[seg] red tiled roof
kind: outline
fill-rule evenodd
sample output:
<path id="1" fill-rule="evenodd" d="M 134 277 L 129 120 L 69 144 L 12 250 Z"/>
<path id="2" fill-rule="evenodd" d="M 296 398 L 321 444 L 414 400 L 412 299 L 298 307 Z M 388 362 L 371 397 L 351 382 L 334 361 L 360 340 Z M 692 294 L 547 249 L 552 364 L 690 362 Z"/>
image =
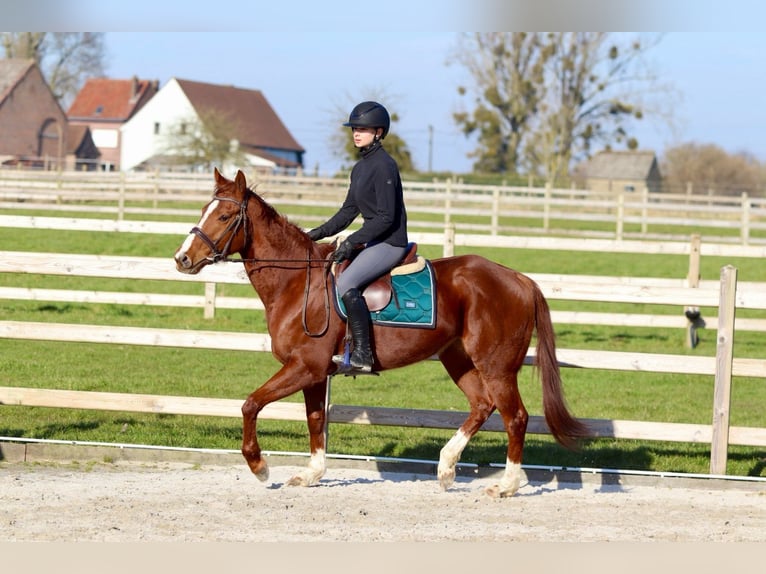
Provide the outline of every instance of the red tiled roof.
<path id="1" fill-rule="evenodd" d="M 92 78 L 87 81 L 72 103 L 67 113 L 70 119 L 112 120 L 126 121 L 158 90 L 158 82 L 154 81 L 142 80 L 135 78 L 126 80 L 103 78 Z"/>
<path id="2" fill-rule="evenodd" d="M 304 152 L 304 148 L 297 142 L 275 112 L 261 91 L 177 79 L 178 83 L 197 112 L 203 119 L 206 113 L 214 113 L 237 120 L 231 129 L 230 139 L 237 139 L 241 145 L 262 148 L 280 149 Z"/>

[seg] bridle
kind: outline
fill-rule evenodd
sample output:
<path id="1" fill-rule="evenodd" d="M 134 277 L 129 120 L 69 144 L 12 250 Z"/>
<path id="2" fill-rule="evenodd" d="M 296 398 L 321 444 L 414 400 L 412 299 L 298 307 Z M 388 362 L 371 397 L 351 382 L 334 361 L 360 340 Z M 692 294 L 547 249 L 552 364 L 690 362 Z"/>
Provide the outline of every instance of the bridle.
<path id="1" fill-rule="evenodd" d="M 212 240 L 202 229 L 196 226 L 191 229 L 190 233 L 197 236 L 210 249 L 211 253 L 205 260 L 211 263 L 228 260 L 229 251 L 232 242 L 237 233 L 247 218 L 246 212 L 249 199 L 251 194 L 247 192 L 242 202 L 236 200 L 236 199 L 214 195 L 212 200 L 232 202 L 239 207 L 239 211 L 235 218 L 231 221 L 216 240 Z M 244 225 L 245 239 L 246 244 L 249 238 L 248 226 Z M 219 250 L 218 245 L 226 237 L 228 233 L 228 239 L 222 249 Z"/>
<path id="2" fill-rule="evenodd" d="M 250 227 L 247 223 L 247 211 L 248 203 L 253 194 L 252 190 L 247 189 L 241 202 L 233 198 L 213 195 L 213 200 L 232 202 L 240 208 L 237 214 L 215 240 L 211 239 L 200 227 L 196 226 L 191 229 L 190 233 L 198 237 L 209 249 L 212 254 L 204 259 L 209 263 L 227 262 L 240 263 L 306 263 L 306 280 L 302 310 L 302 323 L 305 334 L 311 337 L 321 337 L 328 330 L 330 317 L 329 287 L 327 277 L 330 271 L 332 261 L 330 257 L 324 259 L 310 258 L 310 251 L 305 259 L 274 259 L 246 258 L 231 258 L 229 253 L 233 240 L 242 227 L 245 235 L 244 244 L 247 245 L 250 241 Z M 324 262 L 324 290 L 325 322 L 324 326 L 319 332 L 313 333 L 309 331 L 307 323 L 307 308 L 310 289 L 312 263 Z M 225 244 L 220 250 L 218 245 L 225 240 Z"/>

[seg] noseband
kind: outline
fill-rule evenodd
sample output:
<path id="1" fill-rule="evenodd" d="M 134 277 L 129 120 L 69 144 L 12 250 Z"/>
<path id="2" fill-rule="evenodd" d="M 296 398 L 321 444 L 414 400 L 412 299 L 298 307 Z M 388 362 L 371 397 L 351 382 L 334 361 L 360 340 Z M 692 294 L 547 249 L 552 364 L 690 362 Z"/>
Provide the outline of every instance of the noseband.
<path id="1" fill-rule="evenodd" d="M 216 263 L 225 259 L 228 257 L 231 244 L 234 238 L 247 218 L 246 211 L 248 202 L 250 198 L 250 193 L 246 193 L 242 202 L 226 197 L 213 196 L 213 200 L 232 202 L 239 207 L 239 212 L 236 216 L 227 226 L 221 234 L 216 240 L 212 240 L 202 229 L 197 226 L 193 227 L 190 232 L 200 238 L 207 246 L 212 254 L 205 259 L 212 263 Z M 248 244 L 248 226 L 244 224 L 245 242 L 243 243 Z M 218 244 L 228 236 L 228 238 L 222 249 L 218 249 Z"/>

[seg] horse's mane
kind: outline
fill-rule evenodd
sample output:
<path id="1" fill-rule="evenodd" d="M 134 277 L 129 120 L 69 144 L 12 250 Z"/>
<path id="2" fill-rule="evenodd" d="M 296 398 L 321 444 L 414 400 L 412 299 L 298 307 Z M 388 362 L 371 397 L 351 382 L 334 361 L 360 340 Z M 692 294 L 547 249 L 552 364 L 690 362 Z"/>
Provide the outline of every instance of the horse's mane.
<path id="1" fill-rule="evenodd" d="M 263 195 L 256 192 L 255 187 L 248 186 L 248 191 L 254 199 L 259 202 L 262 212 L 262 219 L 275 224 L 288 228 L 293 228 L 303 233 L 302 228 L 290 221 L 287 216 L 281 213 L 266 200 Z"/>

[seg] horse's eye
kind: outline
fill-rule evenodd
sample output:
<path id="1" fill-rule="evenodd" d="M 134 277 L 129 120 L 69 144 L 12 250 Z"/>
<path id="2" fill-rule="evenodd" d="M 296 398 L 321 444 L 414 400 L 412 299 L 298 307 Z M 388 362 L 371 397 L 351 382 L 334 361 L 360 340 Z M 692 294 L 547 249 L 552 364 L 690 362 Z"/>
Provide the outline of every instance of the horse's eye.
<path id="1" fill-rule="evenodd" d="M 219 220 L 223 222 L 225 222 L 229 220 L 231 216 L 226 214 L 222 214 L 224 215 L 219 216 Z"/>

